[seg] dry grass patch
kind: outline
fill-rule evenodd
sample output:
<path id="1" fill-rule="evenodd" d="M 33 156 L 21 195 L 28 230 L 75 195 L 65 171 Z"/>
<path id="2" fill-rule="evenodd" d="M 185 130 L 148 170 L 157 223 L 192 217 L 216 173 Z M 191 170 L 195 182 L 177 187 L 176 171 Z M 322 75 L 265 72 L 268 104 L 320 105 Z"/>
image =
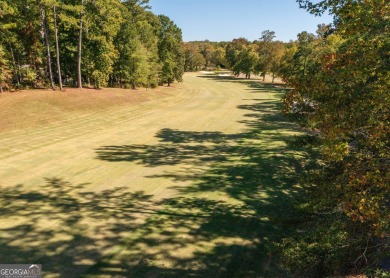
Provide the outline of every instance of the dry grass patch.
<path id="1" fill-rule="evenodd" d="M 40 90 L 25 90 L 12 93 L 6 93 L 0 94 L 0 103 L 1 107 L 0 114 L 0 132 L 26 128 L 28 127 L 41 126 L 63 120 L 73 116 L 77 116 L 130 105 L 136 105 L 158 97 L 163 98 L 169 96 L 175 88 L 160 87 L 160 88 L 146 91 L 145 89 L 134 90 L 114 88 L 107 88 L 99 90 L 91 89 L 87 89 L 67 88 L 63 91 L 57 91 L 38 89 Z"/>

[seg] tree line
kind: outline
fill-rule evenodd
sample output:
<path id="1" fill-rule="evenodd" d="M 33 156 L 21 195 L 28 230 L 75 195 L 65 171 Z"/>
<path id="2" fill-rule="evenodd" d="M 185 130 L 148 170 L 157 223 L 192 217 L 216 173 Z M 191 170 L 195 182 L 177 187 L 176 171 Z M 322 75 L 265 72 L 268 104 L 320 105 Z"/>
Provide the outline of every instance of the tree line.
<path id="1" fill-rule="evenodd" d="M 243 73 L 248 79 L 253 75 L 262 75 L 264 80 L 267 74 L 271 74 L 273 78 L 273 82 L 279 71 L 284 50 L 287 44 L 283 42 L 274 40 L 275 36 L 275 32 L 268 30 L 264 30 L 259 39 L 252 42 L 244 38 L 240 38 L 234 39 L 230 42 L 211 42 L 209 41 L 184 43 L 185 71 L 196 71 L 200 69 L 228 69 L 232 71 L 234 75 L 238 76 Z"/>
<path id="2" fill-rule="evenodd" d="M 285 239 L 280 245 L 285 263 L 299 276 L 312 277 L 329 277 L 364 273 L 371 277 L 387 277 L 390 271 L 388 262 L 390 246 L 390 127 L 389 123 L 390 117 L 390 2 L 383 0 L 358 1 L 330 0 L 314 1 L 298 0 L 299 4 L 313 14 L 332 13 L 335 19 L 333 25 L 321 25 L 316 35 L 305 32 L 300 33 L 297 40 L 288 45 L 283 55 L 279 72 L 285 82 L 294 89 L 287 92 L 283 100 L 285 113 L 291 116 L 304 127 L 313 132 L 313 136 L 308 136 L 296 141 L 311 147 L 320 153 L 320 157 L 310 156 L 311 164 L 317 165 L 302 177 L 301 184 L 308 195 L 296 204 L 299 214 L 295 222 L 299 231 L 296 236 Z"/>
<path id="3" fill-rule="evenodd" d="M 183 53 L 181 49 L 182 37 L 181 30 L 166 16 L 152 14 L 147 0 L 2 0 L 0 4 L 0 91 L 5 88 L 46 87 L 54 88 L 57 86 L 61 89 L 63 85 L 81 87 L 86 85 L 98 88 L 104 86 L 133 87 L 139 86 L 152 87 L 165 83 L 169 85 L 176 80 L 180 81 L 184 70 Z"/>

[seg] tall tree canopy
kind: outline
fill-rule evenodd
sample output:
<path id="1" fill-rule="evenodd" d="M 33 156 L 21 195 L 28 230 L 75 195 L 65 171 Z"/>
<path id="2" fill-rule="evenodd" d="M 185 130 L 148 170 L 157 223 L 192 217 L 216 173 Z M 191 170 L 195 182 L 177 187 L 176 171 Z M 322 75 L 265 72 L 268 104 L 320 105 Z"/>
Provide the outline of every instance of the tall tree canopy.
<path id="1" fill-rule="evenodd" d="M 148 0 L 61 0 L 2 0 L 0 4 L 0 43 L 3 53 L 2 72 L 7 72 L 7 87 L 27 87 L 50 86 L 54 88 L 54 82 L 62 88 L 62 83 L 69 86 L 89 85 L 98 88 L 104 86 L 154 86 L 181 80 L 184 66 L 181 31 L 168 17 L 155 15 L 149 11 Z"/>
<path id="2" fill-rule="evenodd" d="M 159 14 L 159 18 L 161 26 L 159 32 L 158 53 L 161 65 L 162 65 L 161 78 L 161 83 L 167 83 L 168 86 L 176 80 L 181 82 L 184 69 L 184 57 L 183 52 L 181 47 L 182 35 L 181 30 L 167 17 Z"/>
<path id="3" fill-rule="evenodd" d="M 344 274 L 352 272 L 362 272 L 368 268 L 380 268 L 388 254 L 390 213 L 389 209 L 390 191 L 390 176 L 388 171 L 390 164 L 389 120 L 390 110 L 390 2 L 383 0 L 359 1 L 339 0 L 328 0 L 316 2 L 298 0 L 300 4 L 314 14 L 320 14 L 328 11 L 336 17 L 333 28 L 320 26 L 317 36 L 303 32 L 298 36 L 298 40 L 289 47 L 283 60 L 283 77 L 294 89 L 285 96 L 286 110 L 295 114 L 305 126 L 317 131 L 320 149 L 322 155 L 320 165 L 306 182 L 310 198 L 305 206 L 306 210 L 313 217 L 308 217 L 306 221 L 307 236 L 301 236 L 293 241 L 286 241 L 285 258 L 301 273 L 315 274 L 319 276 Z"/>

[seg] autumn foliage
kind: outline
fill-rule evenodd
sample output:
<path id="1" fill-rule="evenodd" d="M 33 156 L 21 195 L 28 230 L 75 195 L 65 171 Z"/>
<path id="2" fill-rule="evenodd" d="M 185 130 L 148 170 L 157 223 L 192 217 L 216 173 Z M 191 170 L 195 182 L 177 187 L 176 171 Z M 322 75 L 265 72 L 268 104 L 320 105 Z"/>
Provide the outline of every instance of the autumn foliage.
<path id="1" fill-rule="evenodd" d="M 298 35 L 298 40 L 290 45 L 283 58 L 282 77 L 293 89 L 284 98 L 285 112 L 294 116 L 302 125 L 315 132 L 321 157 L 317 161 L 317 166 L 304 180 L 308 194 L 307 200 L 300 206 L 307 215 L 301 221 L 307 233 L 294 239 L 286 239 L 284 243 L 284 255 L 288 263 L 298 272 L 319 275 L 336 275 L 354 272 L 360 273 L 375 269 L 386 271 L 386 259 L 389 255 L 390 188 L 390 124 L 390 5 L 388 1 L 380 0 L 352 1 L 343 0 L 338 1 L 328 0 L 314 3 L 307 1 L 297 1 L 312 13 L 319 14 L 328 10 L 335 16 L 334 26 L 321 26 L 317 36 L 304 32 Z"/>

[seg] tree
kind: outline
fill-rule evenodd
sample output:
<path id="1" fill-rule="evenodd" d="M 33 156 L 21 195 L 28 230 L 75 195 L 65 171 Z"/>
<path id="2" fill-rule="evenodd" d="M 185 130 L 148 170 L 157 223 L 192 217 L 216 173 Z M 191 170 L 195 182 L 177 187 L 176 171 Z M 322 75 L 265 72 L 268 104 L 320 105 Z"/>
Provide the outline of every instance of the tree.
<path id="1" fill-rule="evenodd" d="M 0 33 L 2 38 L 0 38 L 0 45 L 9 45 L 10 52 L 12 59 L 14 79 L 16 80 L 17 85 L 19 85 L 19 81 L 18 70 L 16 63 L 15 57 L 12 44 L 15 40 L 15 37 L 12 31 L 11 31 L 15 24 L 9 20 L 14 16 L 15 12 L 13 8 L 5 2 L 0 2 L 0 20 L 5 23 L 0 26 Z M 2 80 L 6 80 L 5 76 L 6 66 L 7 62 L 5 58 L 5 50 L 1 50 L 3 51 L 2 57 L 3 61 L 3 69 L 0 69 L 4 71 Z"/>
<path id="2" fill-rule="evenodd" d="M 50 46 L 49 32 L 48 28 L 49 28 L 48 24 L 46 3 L 42 1 L 40 9 L 41 10 L 42 26 L 42 35 L 44 39 L 45 43 L 46 51 L 47 64 L 47 68 L 48 72 L 50 85 L 51 89 L 55 90 L 54 83 L 52 69 L 51 57 Z"/>
<path id="3" fill-rule="evenodd" d="M 10 71 L 8 66 L 8 62 L 5 56 L 5 53 L 0 44 L 0 93 L 3 93 L 3 88 L 8 86 L 10 80 L 11 74 L 10 76 Z"/>
<path id="4" fill-rule="evenodd" d="M 84 0 L 81 0 L 81 6 L 82 8 L 80 12 L 79 29 L 78 49 L 77 71 L 77 84 L 78 88 L 82 88 L 82 48 L 83 30 L 83 26 L 84 6 Z"/>
<path id="5" fill-rule="evenodd" d="M 62 90 L 63 87 L 62 82 L 61 70 L 60 59 L 60 54 L 59 45 L 58 32 L 57 17 L 56 4 L 52 4 L 53 14 L 54 23 L 55 37 L 56 58 L 57 65 L 58 79 L 58 81 L 60 90 Z"/>
<path id="6" fill-rule="evenodd" d="M 281 42 L 277 41 L 271 44 L 271 59 L 270 70 L 272 73 L 272 83 L 274 83 L 275 77 L 277 75 L 278 75 L 281 68 L 282 59 L 285 49 L 285 44 Z"/>
<path id="7" fill-rule="evenodd" d="M 46 70 L 43 68 L 48 65 L 43 62 L 47 55 L 45 55 L 44 40 L 42 40 L 42 32 L 41 1 L 36 1 L 27 3 L 21 0 L 13 1 L 7 0 L 5 5 L 9 8 L 6 9 L 13 12 L 7 14 L 0 18 L 2 29 L 6 28 L 4 40 L 6 38 L 14 64 L 14 71 L 15 77 L 13 78 L 17 83 L 21 82 L 24 85 L 24 79 L 26 76 L 22 74 L 21 65 L 28 66 L 29 77 L 27 82 L 29 86 L 35 86 L 39 84 L 43 85 L 46 78 Z"/>
<path id="8" fill-rule="evenodd" d="M 184 56 L 181 45 L 182 44 L 181 31 L 168 17 L 154 15 L 149 9 L 148 0 L 29 0 L 2 0 L 0 4 L 0 43 L 11 68 L 11 81 L 18 86 L 46 86 L 48 82 L 53 89 L 57 80 L 61 90 L 62 84 L 82 87 L 84 82 L 90 84 L 97 88 L 105 86 L 110 82 L 110 86 L 123 85 L 122 81 L 135 86 L 141 85 L 154 87 L 161 83 L 164 78 L 162 69 L 165 62 L 165 73 L 169 75 L 172 71 L 175 80 L 181 80 L 184 69 Z M 56 64 L 58 76 L 52 75 Z M 169 77 L 170 84 L 173 78 Z"/>
<path id="9" fill-rule="evenodd" d="M 135 1 L 124 2 L 125 9 L 121 10 L 124 19 L 122 23 L 119 31 L 114 41 L 115 47 L 119 54 L 115 62 L 113 77 L 122 87 L 124 83 L 131 84 L 133 90 L 139 85 L 149 87 L 154 87 L 159 83 L 158 78 L 159 67 L 158 63 L 156 30 L 150 21 L 156 20 L 156 16 L 152 15 L 146 10 L 149 6 L 140 6 L 148 3 L 145 1 L 141 2 Z"/>
<path id="10" fill-rule="evenodd" d="M 236 70 L 245 74 L 247 79 L 251 79 L 251 74 L 255 73 L 256 69 L 256 65 L 258 64 L 258 60 L 259 58 L 257 53 L 253 46 L 249 46 L 244 48 L 239 52 L 238 59 L 236 66 Z"/>
<path id="11" fill-rule="evenodd" d="M 158 50 L 160 62 L 162 66 L 161 78 L 160 79 L 161 83 L 167 83 L 169 87 L 174 81 L 182 81 L 182 76 L 184 72 L 184 65 L 183 52 L 181 47 L 182 35 L 181 31 L 167 16 L 160 15 L 159 18 L 161 25 L 159 32 Z"/>
<path id="12" fill-rule="evenodd" d="M 266 74 L 270 71 L 272 64 L 272 60 L 271 45 L 275 36 L 275 31 L 266 30 L 262 32 L 262 35 L 258 44 L 259 45 L 258 50 L 259 48 L 259 61 L 257 67 L 257 71 L 260 72 L 263 77 L 263 82 L 265 79 Z"/>
<path id="13" fill-rule="evenodd" d="M 184 66 L 184 70 L 187 71 L 196 71 L 200 68 L 204 67 L 206 63 L 206 60 L 202 54 L 200 53 L 199 48 L 197 44 L 189 43 L 185 43 L 183 44 L 184 54 L 184 59 L 185 61 Z"/>
<path id="14" fill-rule="evenodd" d="M 219 46 L 218 45 L 213 53 L 212 60 L 212 62 L 218 67 L 227 67 L 227 62 L 225 58 L 226 54 L 225 48 Z"/>
<path id="15" fill-rule="evenodd" d="M 239 38 L 237 39 L 233 39 L 233 41 L 226 46 L 226 59 L 228 64 L 234 75 L 238 76 L 242 71 L 242 63 L 240 63 L 240 53 L 249 46 L 249 42 L 247 39 L 243 38 Z"/>
<path id="16" fill-rule="evenodd" d="M 386 1 L 355 1 L 327 0 L 314 3 L 310 1 L 297 1 L 313 14 L 320 14 L 328 10 L 335 16 L 334 29 L 325 33 L 321 27 L 318 38 L 306 33 L 301 33 L 295 46 L 287 50 L 286 55 L 284 78 L 294 89 L 286 95 L 285 102 L 290 109 L 303 101 L 312 107 L 310 111 L 298 110 L 305 119 L 304 125 L 319 132 L 318 140 L 322 157 L 321 163 L 306 181 L 309 199 L 303 206 L 309 215 L 303 223 L 308 235 L 286 241 L 285 257 L 290 258 L 291 250 L 301 250 L 299 256 L 295 251 L 294 261 L 303 263 L 294 266 L 299 268 L 301 274 L 305 271 L 315 272 L 317 276 L 328 276 L 353 273 L 362 273 L 365 269 L 379 267 L 382 260 L 388 256 L 389 240 L 389 190 L 390 179 L 388 168 L 390 164 L 389 149 L 390 149 L 389 132 L 390 99 L 387 91 L 390 86 L 389 65 L 389 19 L 390 4 Z M 312 246 L 316 246 L 315 253 Z"/>
<path id="17" fill-rule="evenodd" d="M 93 0 L 95 1 L 90 1 L 85 4 L 85 11 L 84 22 L 85 27 L 88 31 L 84 39 L 84 48 L 85 74 L 88 80 L 92 81 L 95 88 L 99 88 L 106 85 L 110 75 L 113 70 L 113 65 L 118 56 L 118 53 L 115 48 L 114 43 L 114 39 L 119 31 L 121 26 L 122 21 L 121 2 L 118 0 L 111 0 L 107 1 L 99 0 Z"/>
<path id="18" fill-rule="evenodd" d="M 199 47 L 200 47 L 200 52 L 203 56 L 205 60 L 205 66 L 206 68 L 209 67 L 212 62 L 213 57 L 215 50 L 214 46 L 211 43 L 207 42 L 203 42 L 205 43 L 201 43 Z"/>

